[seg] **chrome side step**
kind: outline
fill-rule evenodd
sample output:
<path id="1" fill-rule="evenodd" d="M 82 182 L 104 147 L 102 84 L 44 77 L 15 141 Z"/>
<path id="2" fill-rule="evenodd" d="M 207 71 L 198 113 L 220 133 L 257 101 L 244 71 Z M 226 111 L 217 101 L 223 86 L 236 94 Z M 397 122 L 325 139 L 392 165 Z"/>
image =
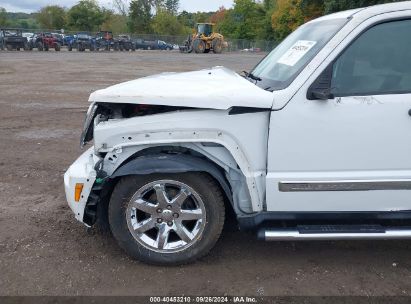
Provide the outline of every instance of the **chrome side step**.
<path id="1" fill-rule="evenodd" d="M 411 227 L 403 227 L 387 228 L 377 225 L 358 225 L 354 226 L 342 225 L 315 225 L 313 226 L 299 226 L 290 229 L 272 228 L 267 228 L 261 229 L 258 233 L 258 238 L 267 241 L 287 241 L 310 240 L 356 240 L 379 239 L 411 239 Z"/>

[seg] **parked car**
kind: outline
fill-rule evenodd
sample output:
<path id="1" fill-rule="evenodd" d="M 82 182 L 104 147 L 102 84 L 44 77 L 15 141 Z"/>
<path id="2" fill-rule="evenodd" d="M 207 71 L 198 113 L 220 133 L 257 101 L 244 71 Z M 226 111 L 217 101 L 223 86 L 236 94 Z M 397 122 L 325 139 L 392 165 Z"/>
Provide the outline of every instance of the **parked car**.
<path id="1" fill-rule="evenodd" d="M 83 145 L 94 139 L 94 144 L 65 172 L 64 181 L 67 200 L 77 219 L 91 227 L 96 221 L 109 226 L 119 245 L 131 256 L 145 262 L 166 265 L 186 263 L 205 255 L 214 245 L 220 236 L 228 209 L 234 214 L 241 229 L 254 229 L 262 240 L 411 239 L 411 141 L 407 140 L 411 121 L 411 2 L 398 2 L 338 13 L 313 20 L 300 27 L 243 77 L 228 69 L 220 67 L 194 72 L 163 74 L 131 81 L 92 93 L 81 140 Z"/>
<path id="2" fill-rule="evenodd" d="M 5 48 L 10 51 L 13 50 L 28 49 L 28 42 L 26 37 L 23 37 L 21 29 L 16 29 L 2 28 L 4 29 L 0 29 L 0 49 L 4 51 Z"/>
<path id="3" fill-rule="evenodd" d="M 117 39 L 115 39 L 114 48 L 115 50 L 120 51 L 133 51 L 136 49 L 135 45 L 131 39 L 129 35 L 124 35 L 124 34 L 122 35 L 118 35 Z"/>
<path id="4" fill-rule="evenodd" d="M 69 46 L 74 44 L 76 37 L 76 35 L 64 35 L 63 40 L 63 45 L 65 46 Z"/>
<path id="5" fill-rule="evenodd" d="M 135 48 L 138 49 L 148 50 L 152 50 L 157 48 L 157 41 L 150 41 L 142 39 L 136 39 L 135 42 Z"/>
<path id="6" fill-rule="evenodd" d="M 64 35 L 59 33 L 51 33 L 52 35 L 60 45 L 61 46 L 65 45 L 64 44 Z"/>
<path id="7" fill-rule="evenodd" d="M 164 41 L 158 40 L 157 43 L 158 49 L 163 50 L 172 50 L 174 49 L 174 45 L 172 44 L 167 43 Z"/>
<path id="8" fill-rule="evenodd" d="M 42 33 L 37 33 L 34 38 L 33 38 L 29 47 L 32 49 L 36 47 L 38 51 L 47 51 L 52 48 L 54 48 L 56 52 L 61 50 L 61 45 L 58 41 L 52 34 L 53 33 L 45 32 L 40 32 Z"/>
<path id="9" fill-rule="evenodd" d="M 68 46 L 68 51 L 72 51 L 74 47 L 75 48 L 80 52 L 84 52 L 86 50 L 95 51 L 96 49 L 96 39 L 86 32 L 80 32 L 75 35 L 73 41 L 72 39 L 70 43 Z"/>
<path id="10" fill-rule="evenodd" d="M 27 39 L 28 46 L 30 45 L 32 41 L 35 36 L 35 34 L 30 32 L 23 32 L 22 35 L 24 37 Z"/>
<path id="11" fill-rule="evenodd" d="M 115 43 L 113 35 L 114 34 L 110 31 L 101 31 L 97 33 L 95 37 L 96 43 L 96 48 L 97 50 L 102 49 L 109 51 L 112 49 L 114 49 Z"/>

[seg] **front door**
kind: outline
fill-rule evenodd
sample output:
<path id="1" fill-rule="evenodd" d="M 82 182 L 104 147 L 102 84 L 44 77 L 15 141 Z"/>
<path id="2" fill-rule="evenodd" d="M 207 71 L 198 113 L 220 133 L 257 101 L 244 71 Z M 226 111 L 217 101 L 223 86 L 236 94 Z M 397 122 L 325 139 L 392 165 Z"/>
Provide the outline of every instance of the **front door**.
<path id="1" fill-rule="evenodd" d="M 324 71 L 328 67 L 332 67 L 331 90 L 334 96 L 327 100 L 307 100 L 307 90 L 315 79 L 303 86 L 283 110 L 272 112 L 268 157 L 267 192 L 267 211 L 307 211 L 311 212 L 368 211 L 386 211 L 411 210 L 411 20 L 397 17 L 387 22 L 383 15 L 380 20 L 371 26 L 364 27 L 356 36 L 355 40 L 335 54 L 331 65 L 319 67 Z"/>

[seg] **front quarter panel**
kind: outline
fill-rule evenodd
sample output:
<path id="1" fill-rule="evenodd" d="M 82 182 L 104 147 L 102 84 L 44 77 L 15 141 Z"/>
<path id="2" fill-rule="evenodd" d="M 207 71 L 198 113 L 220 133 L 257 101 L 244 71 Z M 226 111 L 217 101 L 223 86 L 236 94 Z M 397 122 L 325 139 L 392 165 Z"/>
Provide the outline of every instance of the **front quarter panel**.
<path id="1" fill-rule="evenodd" d="M 102 122 L 95 126 L 94 135 L 96 153 L 105 152 L 120 151 L 125 148 L 136 147 L 136 151 L 140 146 L 182 145 L 188 143 L 215 143 L 223 146 L 230 152 L 247 181 L 248 189 L 250 193 L 253 211 L 261 211 L 264 205 L 265 189 L 264 180 L 266 169 L 268 129 L 270 111 L 233 115 L 229 115 L 229 111 L 211 110 L 187 110 L 134 118 Z"/>

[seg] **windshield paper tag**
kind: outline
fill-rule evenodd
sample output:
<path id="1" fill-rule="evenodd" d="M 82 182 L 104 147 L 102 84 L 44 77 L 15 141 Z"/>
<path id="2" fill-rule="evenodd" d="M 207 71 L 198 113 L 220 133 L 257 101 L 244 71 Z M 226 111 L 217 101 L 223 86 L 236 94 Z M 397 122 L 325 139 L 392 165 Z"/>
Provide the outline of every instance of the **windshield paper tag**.
<path id="1" fill-rule="evenodd" d="M 290 66 L 294 66 L 311 48 L 318 42 L 315 41 L 299 40 L 278 60 L 277 64 L 278 63 Z"/>

